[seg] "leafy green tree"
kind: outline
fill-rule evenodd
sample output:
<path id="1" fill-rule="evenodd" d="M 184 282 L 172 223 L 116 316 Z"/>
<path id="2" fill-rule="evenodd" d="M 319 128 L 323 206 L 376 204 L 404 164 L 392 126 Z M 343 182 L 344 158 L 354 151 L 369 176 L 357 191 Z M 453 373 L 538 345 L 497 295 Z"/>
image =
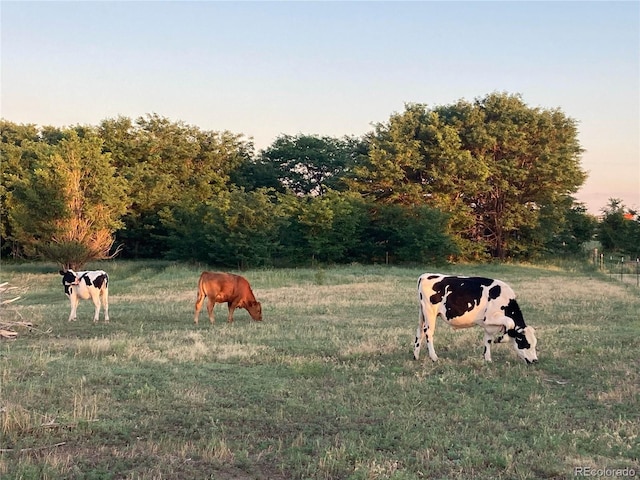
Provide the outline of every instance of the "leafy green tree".
<path id="1" fill-rule="evenodd" d="M 289 212 L 291 220 L 284 234 L 283 244 L 290 249 L 289 258 L 301 263 L 312 261 L 332 263 L 344 263 L 356 260 L 361 260 L 358 253 L 368 224 L 368 213 L 366 205 L 359 195 L 339 192 L 328 190 L 323 196 L 313 196 L 309 195 L 302 197 L 292 196 Z"/>
<path id="2" fill-rule="evenodd" d="M 598 221 L 596 217 L 587 213 L 586 207 L 582 204 L 577 203 L 572 206 L 568 209 L 563 217 L 562 229 L 551 239 L 546 243 L 546 250 L 553 254 L 580 254 L 584 253 L 583 248 L 585 244 L 593 239 L 596 232 Z"/>
<path id="3" fill-rule="evenodd" d="M 114 232 L 122 226 L 120 219 L 127 207 L 126 182 L 116 176 L 108 155 L 102 154 L 102 141 L 92 130 L 83 127 L 79 129 L 84 136 L 78 136 L 78 129 L 60 130 L 53 146 L 45 141 L 21 143 L 24 156 L 33 159 L 29 168 L 11 183 L 11 198 L 9 216 L 13 239 L 22 245 L 27 256 L 39 255 L 69 268 L 80 268 L 88 261 L 107 258 L 113 255 Z"/>
<path id="4" fill-rule="evenodd" d="M 471 200 L 484 190 L 488 172 L 486 166 L 471 156 L 469 152 L 463 149 L 457 129 L 443 122 L 438 113 L 420 104 L 407 104 L 404 113 L 392 115 L 388 123 L 378 123 L 369 140 L 370 146 L 367 161 L 355 167 L 349 178 L 350 187 L 360 192 L 368 199 L 377 203 L 403 205 L 409 207 L 427 205 L 447 213 L 449 221 L 444 230 L 454 239 L 458 250 L 468 257 L 483 255 L 484 246 L 474 238 L 478 228 L 474 215 L 475 203 Z"/>
<path id="5" fill-rule="evenodd" d="M 242 163 L 234 170 L 230 172 L 229 178 L 232 185 L 240 189 L 247 191 L 252 191 L 261 189 L 265 189 L 279 193 L 285 193 L 286 189 L 281 182 L 279 177 L 279 173 L 274 163 L 259 156 L 252 156 Z"/>
<path id="6" fill-rule="evenodd" d="M 272 145 L 262 152 L 259 164 L 264 165 L 271 164 L 282 188 L 289 190 L 298 195 L 323 195 L 329 190 L 345 190 L 346 186 L 343 182 L 344 175 L 355 163 L 366 147 L 359 140 L 347 137 L 340 139 L 325 136 L 299 135 L 295 136 L 281 135 Z"/>
<path id="7" fill-rule="evenodd" d="M 640 217 L 636 211 L 632 210 L 628 210 L 621 199 L 611 198 L 606 206 L 602 210 L 603 215 L 597 229 L 597 236 L 602 246 L 605 250 L 624 253 L 634 256 L 640 255 Z"/>
<path id="8" fill-rule="evenodd" d="M 485 252 L 493 257 L 503 258 L 512 253 L 509 245 L 527 229 L 534 230 L 539 224 L 541 210 L 552 208 L 577 190 L 586 177 L 579 164 L 582 150 L 577 139 L 576 122 L 559 111 L 527 107 L 519 96 L 495 93 L 472 102 L 461 100 L 455 105 L 430 108 L 420 104 L 409 104 L 403 113 L 393 115 L 388 123 L 378 125 L 372 137 L 368 164 L 356 169 L 351 183 L 352 187 L 378 201 L 408 205 L 428 205 L 450 214 L 448 231 L 457 237 L 457 244 L 464 256 L 479 258 Z"/>
<path id="9" fill-rule="evenodd" d="M 519 96 L 503 94 L 492 94 L 471 104 L 461 102 L 451 109 L 443 109 L 442 114 L 447 116 L 454 125 L 458 125 L 464 149 L 488 167 L 489 175 L 486 181 L 488 188 L 475 198 L 476 220 L 482 227 L 483 239 L 488 240 L 493 256 L 504 258 L 509 252 L 509 242 L 524 227 L 536 227 L 540 219 L 540 211 L 549 211 L 557 205 L 562 210 L 563 200 L 575 193 L 587 177 L 580 167 L 581 148 L 578 141 L 576 122 L 566 116 L 559 110 L 545 110 L 527 107 Z M 468 118 L 467 122 L 456 122 L 458 118 Z"/>
<path id="10" fill-rule="evenodd" d="M 135 257 L 158 257 L 163 255 L 169 247 L 166 242 L 168 235 L 161 213 L 178 206 L 183 210 L 188 203 L 194 206 L 207 201 L 230 187 L 230 175 L 251 157 L 253 146 L 239 135 L 228 132 L 210 132 L 179 122 L 174 122 L 154 114 L 138 118 L 135 122 L 123 117 L 103 121 L 98 130 L 105 143 L 105 152 L 109 152 L 118 171 L 130 184 L 131 206 L 123 220 L 126 227 L 118 232 L 118 239 L 126 245 L 125 254 Z"/>
<path id="11" fill-rule="evenodd" d="M 458 253 L 458 249 L 450 236 L 445 233 L 448 217 L 440 211 L 423 205 L 407 206 L 396 204 L 377 204 L 371 206 L 370 217 L 371 221 L 365 236 L 364 245 L 368 253 L 369 259 L 376 262 L 424 263 L 437 264 Z"/>
<path id="12" fill-rule="evenodd" d="M 30 170 L 35 159 L 24 146 L 40 141 L 38 130 L 34 124 L 20 125 L 0 119 L 0 234 L 1 254 L 17 256 L 21 255 L 21 247 L 13 238 L 12 228 L 9 219 L 10 208 L 13 188 Z"/>
<path id="13" fill-rule="evenodd" d="M 232 191 L 223 191 L 205 204 L 195 205 L 189 202 L 161 211 L 160 216 L 167 233 L 168 258 L 204 262 L 208 264 L 237 268 L 255 267 L 272 264 L 280 249 L 279 240 L 280 230 L 287 220 L 278 202 L 274 202 L 272 192 L 265 190 L 247 192 L 237 189 Z"/>
<path id="14" fill-rule="evenodd" d="M 533 260 L 550 255 L 554 256 L 579 255 L 584 254 L 583 245 L 594 238 L 598 222 L 596 217 L 587 213 L 586 207 L 582 204 L 576 202 L 571 198 L 566 198 L 551 207 L 543 207 L 539 213 L 539 222 L 535 228 L 522 227 L 518 235 L 511 238 L 509 244 L 509 249 L 515 256 L 529 260 Z"/>

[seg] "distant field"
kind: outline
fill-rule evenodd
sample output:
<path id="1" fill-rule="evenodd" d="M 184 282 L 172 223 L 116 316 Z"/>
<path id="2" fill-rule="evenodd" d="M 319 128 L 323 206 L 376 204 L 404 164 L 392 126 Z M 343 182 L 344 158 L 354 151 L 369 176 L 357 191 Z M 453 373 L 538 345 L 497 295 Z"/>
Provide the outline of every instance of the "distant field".
<path id="1" fill-rule="evenodd" d="M 193 326 L 193 306 L 200 267 L 163 262 L 114 262 L 90 265 L 110 273 L 111 324 L 92 324 L 93 304 L 83 300 L 78 310 L 78 322 L 68 323 L 69 305 L 55 267 L 42 264 L 2 265 L 0 283 L 8 281 L 23 298 L 1 309 L 2 322 L 32 321 L 34 330 L 18 327 L 18 339 L 0 341 L 0 478 L 5 479 L 358 479 L 573 479 L 577 469 L 632 469 L 640 477 L 640 290 L 601 275 L 537 266 L 452 266 L 446 269 L 353 266 L 318 269 L 255 270 L 244 272 L 263 306 L 264 322 L 253 322 L 245 310 L 236 311 L 235 324 L 226 324 L 226 306 L 216 306 L 217 323 L 211 327 L 203 311 L 198 326 Z M 493 347 L 493 364 L 482 362 L 482 330 L 454 331 L 439 321 L 434 342 L 440 361 L 412 360 L 412 344 L 417 323 L 416 280 L 420 273 L 436 270 L 445 273 L 477 274 L 501 278 L 515 287 L 526 321 L 537 329 L 539 364 L 527 367 L 506 344 Z"/>

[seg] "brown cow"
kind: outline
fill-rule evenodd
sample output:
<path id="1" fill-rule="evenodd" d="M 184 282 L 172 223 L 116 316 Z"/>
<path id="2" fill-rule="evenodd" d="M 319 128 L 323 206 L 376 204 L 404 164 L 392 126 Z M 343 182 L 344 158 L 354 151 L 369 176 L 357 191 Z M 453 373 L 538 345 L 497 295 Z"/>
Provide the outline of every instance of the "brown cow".
<path id="1" fill-rule="evenodd" d="M 262 315 L 261 304 L 256 300 L 249 283 L 244 277 L 228 273 L 205 272 L 201 274 L 198 285 L 198 289 L 197 300 L 195 306 L 195 312 L 194 323 L 198 325 L 199 315 L 204 302 L 205 296 L 208 298 L 207 308 L 209 319 L 211 324 L 215 323 L 214 312 L 214 307 L 216 303 L 228 303 L 228 323 L 233 323 L 233 313 L 236 308 L 243 308 L 247 310 L 253 320 L 262 321 Z"/>

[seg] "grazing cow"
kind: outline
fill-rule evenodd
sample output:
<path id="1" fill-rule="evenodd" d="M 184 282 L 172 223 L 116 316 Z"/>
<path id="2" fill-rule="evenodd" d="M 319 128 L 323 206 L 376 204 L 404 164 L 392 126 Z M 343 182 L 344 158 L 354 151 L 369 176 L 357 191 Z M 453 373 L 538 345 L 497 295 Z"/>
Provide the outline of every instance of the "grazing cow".
<path id="1" fill-rule="evenodd" d="M 71 269 L 58 271 L 62 277 L 62 283 L 64 286 L 66 295 L 69 297 L 71 304 L 71 311 L 68 321 L 76 321 L 76 311 L 80 299 L 91 299 L 95 305 L 94 322 L 98 322 L 101 303 L 101 299 L 104 307 L 104 321 L 109 323 L 108 302 L 108 277 L 107 273 L 101 270 L 75 272 Z"/>
<path id="2" fill-rule="evenodd" d="M 203 272 L 199 278 L 197 298 L 195 306 L 195 312 L 194 323 L 198 325 L 199 315 L 206 296 L 208 300 L 207 310 L 211 325 L 215 322 L 214 313 L 214 307 L 216 303 L 228 303 L 228 323 L 233 323 L 233 313 L 236 308 L 243 308 L 247 310 L 253 320 L 262 321 L 262 315 L 261 304 L 256 300 L 249 283 L 244 277 L 228 273 Z"/>
<path id="3" fill-rule="evenodd" d="M 449 276 L 440 274 L 425 273 L 418 278 L 418 294 L 420 307 L 419 322 L 414 345 L 414 358 L 418 360 L 421 343 L 425 337 L 430 357 L 434 362 L 438 359 L 433 346 L 436 319 L 438 315 L 455 329 L 467 328 L 477 325 L 484 328 L 484 360 L 491 361 L 490 343 L 500 343 L 506 334 L 519 357 L 529 364 L 537 362 L 536 346 L 537 342 L 534 328 L 525 325 L 524 319 L 512 289 L 505 283 L 499 280 L 477 277 Z"/>

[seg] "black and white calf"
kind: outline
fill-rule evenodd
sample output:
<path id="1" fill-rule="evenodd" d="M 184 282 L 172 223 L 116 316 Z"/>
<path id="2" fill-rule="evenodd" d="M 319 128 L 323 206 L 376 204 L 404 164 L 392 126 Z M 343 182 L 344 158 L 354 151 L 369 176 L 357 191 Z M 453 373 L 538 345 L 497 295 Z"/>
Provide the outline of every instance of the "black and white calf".
<path id="1" fill-rule="evenodd" d="M 414 358 L 418 359 L 422 341 L 426 338 L 430 358 L 434 361 L 438 359 L 433 346 L 433 339 L 438 315 L 455 329 L 467 328 L 477 325 L 484 329 L 484 360 L 491 361 L 491 343 L 499 343 L 503 341 L 505 334 L 519 356 L 529 364 L 538 361 L 536 349 L 537 341 L 533 327 L 526 326 L 514 292 L 507 284 L 499 280 L 479 277 L 450 276 L 441 274 L 425 273 L 418 279 L 419 322 L 414 345 Z"/>
<path id="2" fill-rule="evenodd" d="M 64 286 L 66 295 L 69 297 L 71 304 L 71 311 L 68 321 L 76 321 L 76 311 L 80 299 L 91 299 L 95 305 L 94 322 L 98 322 L 101 303 L 101 299 L 104 307 L 104 321 L 109 322 L 108 303 L 108 277 L 107 273 L 101 270 L 75 272 L 71 269 L 58 271 L 62 277 L 62 283 Z"/>

